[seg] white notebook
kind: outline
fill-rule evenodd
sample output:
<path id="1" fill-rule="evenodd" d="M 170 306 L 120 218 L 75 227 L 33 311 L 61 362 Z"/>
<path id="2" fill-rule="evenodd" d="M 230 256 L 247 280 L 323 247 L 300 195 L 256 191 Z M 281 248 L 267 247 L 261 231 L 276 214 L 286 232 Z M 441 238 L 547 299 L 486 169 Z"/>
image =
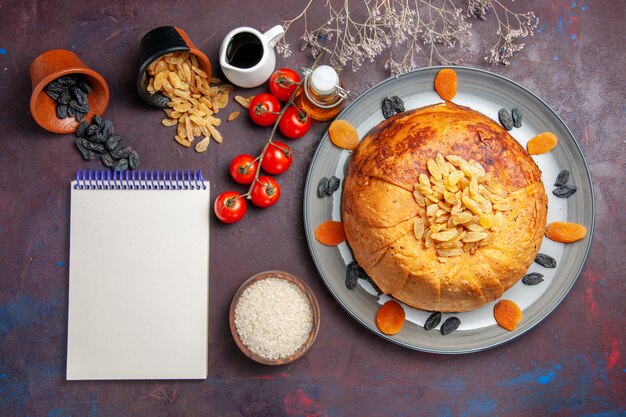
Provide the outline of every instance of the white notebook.
<path id="1" fill-rule="evenodd" d="M 82 171 L 72 183 L 69 274 L 69 295 L 67 369 L 67 380 L 126 379 L 203 379 L 207 377 L 208 352 L 209 216 L 210 208 L 209 183 L 203 180 L 201 172 L 140 172 L 122 175 L 110 172 Z"/>

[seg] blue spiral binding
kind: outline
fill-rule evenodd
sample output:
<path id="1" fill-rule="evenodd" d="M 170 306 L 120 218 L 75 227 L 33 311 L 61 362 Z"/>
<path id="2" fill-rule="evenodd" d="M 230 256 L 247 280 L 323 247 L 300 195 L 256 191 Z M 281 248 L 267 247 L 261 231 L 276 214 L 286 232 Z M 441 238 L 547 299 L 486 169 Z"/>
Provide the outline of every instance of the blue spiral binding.
<path id="1" fill-rule="evenodd" d="M 108 170 L 79 170 L 76 174 L 76 182 L 73 189 L 82 190 L 194 190 L 207 189 L 201 170 L 190 171 L 131 171 L 120 172 Z"/>

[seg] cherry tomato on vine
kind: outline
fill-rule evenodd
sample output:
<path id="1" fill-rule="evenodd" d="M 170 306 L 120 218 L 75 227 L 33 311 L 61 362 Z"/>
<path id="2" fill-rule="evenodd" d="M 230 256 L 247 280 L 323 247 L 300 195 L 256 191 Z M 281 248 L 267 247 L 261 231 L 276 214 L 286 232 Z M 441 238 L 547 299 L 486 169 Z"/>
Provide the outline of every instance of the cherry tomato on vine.
<path id="1" fill-rule="evenodd" d="M 268 93 L 257 94 L 250 104 L 249 110 L 249 114 L 253 122 L 261 126 L 269 126 L 274 124 L 281 109 L 281 105 L 276 97 Z"/>
<path id="2" fill-rule="evenodd" d="M 295 106 L 290 106 L 283 114 L 279 122 L 279 128 L 283 135 L 291 139 L 298 139 L 309 131 L 311 124 L 311 119 L 308 113 L 304 110 L 299 109 Z"/>
<path id="3" fill-rule="evenodd" d="M 214 203 L 214 211 L 219 220 L 227 224 L 238 222 L 244 215 L 247 208 L 247 204 L 245 199 L 240 193 L 233 191 L 226 191 L 218 196 Z"/>
<path id="4" fill-rule="evenodd" d="M 250 184 L 254 180 L 255 174 L 258 168 L 258 162 L 252 155 L 246 154 L 242 154 L 235 157 L 232 161 L 230 165 L 230 174 L 234 181 L 241 184 Z"/>
<path id="5" fill-rule="evenodd" d="M 280 187 L 278 183 L 274 178 L 267 176 L 260 176 L 255 183 L 252 189 L 250 196 L 253 203 L 259 207 L 266 208 L 276 203 L 280 196 Z"/>
<path id="6" fill-rule="evenodd" d="M 270 78 L 269 85 L 270 92 L 279 100 L 286 103 L 291 97 L 301 80 L 300 75 L 293 70 L 288 68 L 282 68 L 275 71 Z"/>
<path id="7" fill-rule="evenodd" d="M 282 142 L 274 141 L 269 144 L 266 150 L 261 164 L 263 170 L 271 174 L 280 174 L 286 171 L 290 166 L 293 160 L 290 148 Z"/>

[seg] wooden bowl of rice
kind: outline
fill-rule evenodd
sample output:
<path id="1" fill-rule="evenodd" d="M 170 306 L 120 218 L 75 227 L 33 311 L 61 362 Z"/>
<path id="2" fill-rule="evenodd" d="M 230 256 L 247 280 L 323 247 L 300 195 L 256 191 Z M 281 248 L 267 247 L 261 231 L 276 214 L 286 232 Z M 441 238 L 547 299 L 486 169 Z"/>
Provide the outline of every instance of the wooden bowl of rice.
<path id="1" fill-rule="evenodd" d="M 282 365 L 290 363 L 304 355 L 314 342 L 319 329 L 320 315 L 319 306 L 314 294 L 308 285 L 291 274 L 280 271 L 265 271 L 252 276 L 241 285 L 235 294 L 231 303 L 229 317 L 231 333 L 237 346 L 249 358 L 259 363 L 269 365 Z"/>

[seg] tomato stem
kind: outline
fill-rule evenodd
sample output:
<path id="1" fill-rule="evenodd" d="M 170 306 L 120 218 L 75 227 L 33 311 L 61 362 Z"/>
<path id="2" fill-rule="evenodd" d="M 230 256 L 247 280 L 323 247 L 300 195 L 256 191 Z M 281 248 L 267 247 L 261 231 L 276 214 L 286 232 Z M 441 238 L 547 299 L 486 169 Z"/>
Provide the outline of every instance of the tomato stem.
<path id="1" fill-rule="evenodd" d="M 273 144 L 273 139 L 280 121 L 286 110 L 293 105 L 295 98 L 304 84 L 304 77 L 298 84 L 287 102 L 278 114 L 278 116 L 273 126 L 268 139 L 261 153 L 258 158 L 259 167 L 256 171 L 254 179 L 249 188 L 247 193 L 243 195 L 248 199 L 251 199 L 251 193 L 254 186 L 258 179 L 261 169 L 262 162 L 265 154 L 270 144 Z M 316 68 L 326 51 L 321 50 L 311 67 L 312 69 Z"/>

